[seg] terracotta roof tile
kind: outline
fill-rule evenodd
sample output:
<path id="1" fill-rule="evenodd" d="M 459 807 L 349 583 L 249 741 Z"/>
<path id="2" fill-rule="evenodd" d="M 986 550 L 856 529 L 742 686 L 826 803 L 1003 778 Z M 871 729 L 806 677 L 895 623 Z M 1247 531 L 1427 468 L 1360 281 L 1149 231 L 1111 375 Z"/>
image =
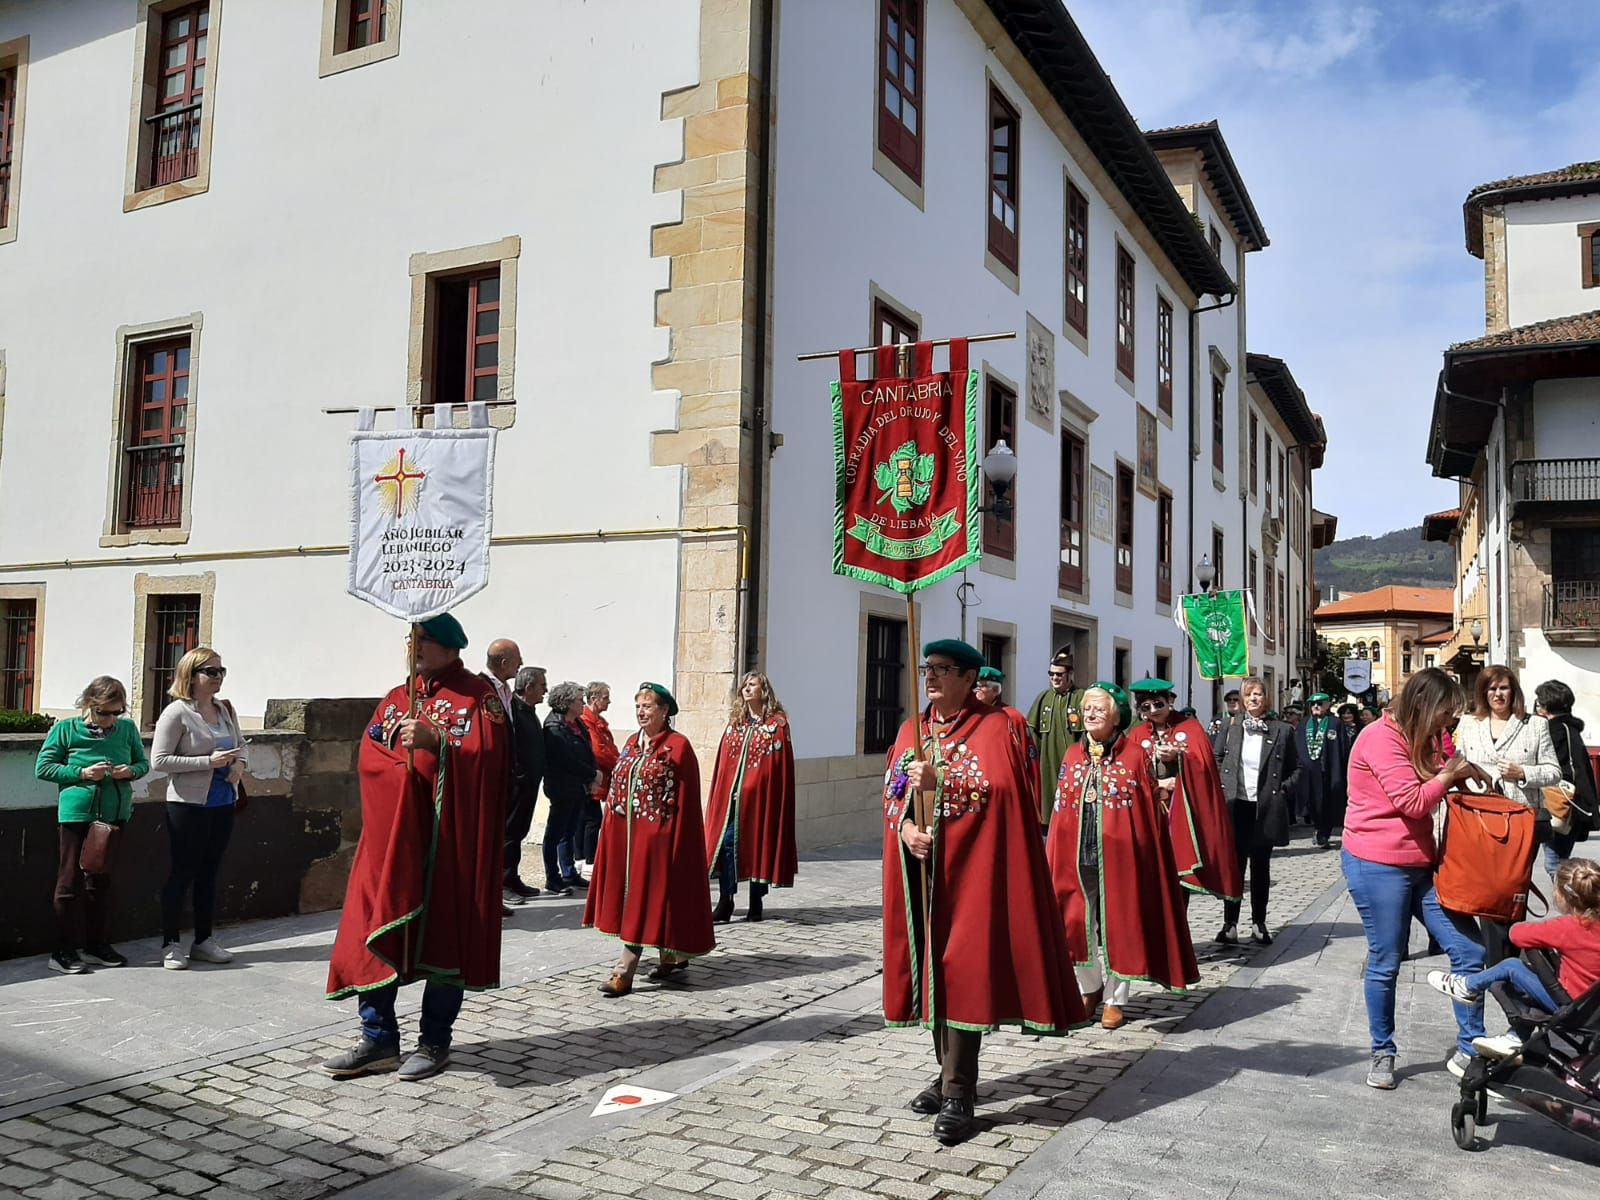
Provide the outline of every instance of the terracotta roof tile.
<path id="1" fill-rule="evenodd" d="M 1458 507 L 1453 509 L 1427 514 L 1424 520 L 1437 521 L 1449 521 L 1451 522 L 1460 520 L 1462 510 Z"/>
<path id="2" fill-rule="evenodd" d="M 1453 345 L 1451 351 L 1547 346 L 1600 340 L 1600 309 L 1590 312 L 1555 318 L 1510 329 Z"/>
<path id="3" fill-rule="evenodd" d="M 1478 185 L 1469 192 L 1468 201 L 1487 192 L 1539 186 L 1554 183 L 1600 181 L 1600 160 L 1573 164 L 1556 170 L 1511 177 Z"/>
<path id="4" fill-rule="evenodd" d="M 1505 201 L 1531 200 L 1600 192 L 1600 160 L 1572 164 L 1556 170 L 1511 177 L 1479 185 L 1470 191 L 1463 205 L 1466 247 L 1469 253 L 1476 257 L 1483 258 L 1482 210 L 1485 205 Z"/>
<path id="5" fill-rule="evenodd" d="M 1450 618 L 1453 614 L 1453 590 L 1448 588 L 1420 588 L 1389 585 L 1354 595 L 1324 605 L 1315 610 L 1312 618 L 1319 620 L 1398 613 L 1436 615 Z"/>

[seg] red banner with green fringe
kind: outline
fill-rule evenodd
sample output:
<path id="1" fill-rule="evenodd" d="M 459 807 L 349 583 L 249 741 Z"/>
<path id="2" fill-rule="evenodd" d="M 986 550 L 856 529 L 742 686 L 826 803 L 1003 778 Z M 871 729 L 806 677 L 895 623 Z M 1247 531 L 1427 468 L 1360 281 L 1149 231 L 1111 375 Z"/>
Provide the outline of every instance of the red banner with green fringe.
<path id="1" fill-rule="evenodd" d="M 836 491 L 833 572 L 910 593 L 958 571 L 981 557 L 979 452 L 977 420 L 979 376 L 969 368 L 967 340 L 957 338 L 949 343 L 950 369 L 934 372 L 932 342 L 919 342 L 912 348 L 909 378 L 896 375 L 896 346 L 877 347 L 874 352 L 875 377 L 857 381 L 855 351 L 843 351 L 839 357 L 840 378 L 833 386 Z"/>

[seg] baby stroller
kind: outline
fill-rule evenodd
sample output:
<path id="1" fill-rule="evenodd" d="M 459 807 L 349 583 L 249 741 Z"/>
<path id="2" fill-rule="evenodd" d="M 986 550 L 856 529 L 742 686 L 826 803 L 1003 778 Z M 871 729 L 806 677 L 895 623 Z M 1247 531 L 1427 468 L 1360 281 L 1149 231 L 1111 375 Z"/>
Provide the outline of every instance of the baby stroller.
<path id="1" fill-rule="evenodd" d="M 1460 1098 L 1451 1109 L 1451 1128 L 1455 1143 L 1463 1150 L 1483 1149 L 1476 1137 L 1477 1126 L 1486 1119 L 1491 1090 L 1496 1097 L 1542 1115 L 1565 1128 L 1600 1142 L 1600 983 L 1590 987 L 1580 998 L 1571 1001 L 1559 984 L 1552 959 L 1544 951 L 1532 950 L 1524 955 L 1552 996 L 1564 1003 L 1553 1015 L 1531 1005 L 1506 985 L 1496 984 L 1490 989 L 1523 1041 L 1522 1054 L 1505 1060 L 1475 1056 L 1460 1081 Z"/>

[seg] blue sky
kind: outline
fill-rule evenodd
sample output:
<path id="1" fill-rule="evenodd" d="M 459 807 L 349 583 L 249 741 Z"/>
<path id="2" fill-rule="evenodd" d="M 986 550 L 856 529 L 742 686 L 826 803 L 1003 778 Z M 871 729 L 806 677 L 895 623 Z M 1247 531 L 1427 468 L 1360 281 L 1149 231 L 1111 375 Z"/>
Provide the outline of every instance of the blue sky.
<path id="1" fill-rule="evenodd" d="M 1455 504 L 1455 485 L 1432 478 L 1423 459 L 1434 384 L 1446 346 L 1484 332 L 1482 263 L 1465 252 L 1460 205 L 1473 185 L 1600 157 L 1600 3 L 1595 0 L 1410 0 L 1362 4 L 1308 0 L 1066 0 L 1069 9 L 1139 123 L 1148 128 L 1217 118 L 1273 243 L 1247 260 L 1249 349 L 1285 358 L 1329 430 L 1329 454 L 1315 484 L 1318 507 L 1338 515 L 1340 536 L 1383 533 Z"/>

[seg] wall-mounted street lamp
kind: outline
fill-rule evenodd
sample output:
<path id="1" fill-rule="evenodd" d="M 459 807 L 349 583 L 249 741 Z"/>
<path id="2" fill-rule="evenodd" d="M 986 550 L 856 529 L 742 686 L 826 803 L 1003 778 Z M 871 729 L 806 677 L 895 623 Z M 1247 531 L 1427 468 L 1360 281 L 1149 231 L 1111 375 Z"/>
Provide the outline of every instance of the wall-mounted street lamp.
<path id="1" fill-rule="evenodd" d="M 1017 473 L 1017 461 L 1014 453 L 1005 440 L 1001 438 L 990 450 L 982 461 L 981 468 L 992 490 L 993 500 L 991 504 L 979 508 L 979 512 L 993 512 L 998 519 L 1009 520 L 1014 510 L 1010 495 L 1010 489 Z"/>
<path id="2" fill-rule="evenodd" d="M 1469 628 L 1473 641 L 1474 650 L 1480 650 L 1483 646 L 1484 625 L 1482 620 L 1478 618 L 1474 618 Z"/>
<path id="3" fill-rule="evenodd" d="M 1216 578 L 1216 570 L 1208 555 L 1203 555 L 1195 569 L 1195 578 L 1202 592 L 1209 593 Z"/>

